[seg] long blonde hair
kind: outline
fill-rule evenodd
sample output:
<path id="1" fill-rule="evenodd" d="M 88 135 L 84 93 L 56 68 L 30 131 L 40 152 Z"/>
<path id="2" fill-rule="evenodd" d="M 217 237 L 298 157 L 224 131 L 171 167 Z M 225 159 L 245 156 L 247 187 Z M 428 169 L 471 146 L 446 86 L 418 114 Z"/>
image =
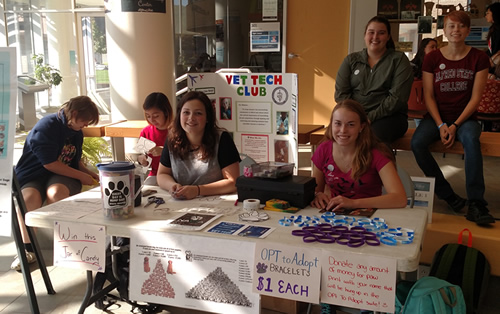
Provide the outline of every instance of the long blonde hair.
<path id="1" fill-rule="evenodd" d="M 387 145 L 381 142 L 372 131 L 366 114 L 361 104 L 356 101 L 349 99 L 339 102 L 332 111 L 329 125 L 327 127 L 324 139 L 335 141 L 332 135 L 332 122 L 334 113 L 338 110 L 342 108 L 355 113 L 359 116 L 361 125 L 366 125 L 362 129 L 357 138 L 354 156 L 351 167 L 351 177 L 356 181 L 370 168 L 373 158 L 372 149 L 377 149 L 394 162 L 395 161 L 394 156 Z"/>

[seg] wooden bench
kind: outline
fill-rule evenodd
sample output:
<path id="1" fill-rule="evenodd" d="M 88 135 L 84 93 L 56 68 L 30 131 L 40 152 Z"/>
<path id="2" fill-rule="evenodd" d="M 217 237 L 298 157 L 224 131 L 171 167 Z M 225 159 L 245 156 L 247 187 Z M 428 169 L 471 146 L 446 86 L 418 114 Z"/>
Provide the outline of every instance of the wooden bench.
<path id="1" fill-rule="evenodd" d="M 500 133 L 496 132 L 482 132 L 480 139 L 481 145 L 481 151 L 483 156 L 489 156 L 500 157 Z M 456 141 L 451 148 L 445 148 L 440 141 L 437 141 L 430 146 L 431 152 L 447 153 L 464 154 L 463 147 L 460 142 Z M 411 139 L 415 130 L 416 129 L 410 128 L 403 137 L 392 143 L 392 148 L 398 150 L 404 150 L 411 151 Z M 323 138 L 326 128 L 315 132 L 310 135 L 310 143 L 313 147 L 318 145 Z"/>
<path id="2" fill-rule="evenodd" d="M 483 156 L 491 156 L 500 157 L 500 133 L 496 132 L 482 132 L 480 138 L 481 147 L 481 151 Z M 451 148 L 446 148 L 439 140 L 430 145 L 430 150 L 433 152 L 443 153 L 447 153 L 464 154 L 463 146 L 460 142 L 456 141 Z M 407 131 L 405 135 L 401 138 L 392 143 L 392 148 L 399 150 L 411 150 L 411 139 L 415 130 L 412 128 Z"/>
<path id="3" fill-rule="evenodd" d="M 430 265 L 434 255 L 444 244 L 451 243 L 457 243 L 458 233 L 465 228 L 469 229 L 472 233 L 472 247 L 478 249 L 485 255 L 491 266 L 491 274 L 495 276 L 500 276 L 500 224 L 496 223 L 486 227 L 477 225 L 476 223 L 466 220 L 463 215 L 456 215 L 433 213 L 432 218 L 432 223 L 428 224 L 425 233 L 420 263 Z M 468 239 L 465 235 L 463 239 L 463 244 L 467 244 Z"/>

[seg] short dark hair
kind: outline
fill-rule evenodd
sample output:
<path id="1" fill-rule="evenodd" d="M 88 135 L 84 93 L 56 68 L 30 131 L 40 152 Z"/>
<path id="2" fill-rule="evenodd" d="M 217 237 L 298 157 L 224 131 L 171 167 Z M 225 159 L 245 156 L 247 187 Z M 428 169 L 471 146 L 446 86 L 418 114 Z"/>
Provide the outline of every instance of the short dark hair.
<path id="1" fill-rule="evenodd" d="M 164 114 L 167 120 L 168 124 L 172 121 L 173 111 L 172 107 L 168 98 L 166 95 L 160 92 L 153 92 L 148 95 L 145 100 L 143 106 L 143 110 L 147 110 L 155 108 L 161 110 Z"/>

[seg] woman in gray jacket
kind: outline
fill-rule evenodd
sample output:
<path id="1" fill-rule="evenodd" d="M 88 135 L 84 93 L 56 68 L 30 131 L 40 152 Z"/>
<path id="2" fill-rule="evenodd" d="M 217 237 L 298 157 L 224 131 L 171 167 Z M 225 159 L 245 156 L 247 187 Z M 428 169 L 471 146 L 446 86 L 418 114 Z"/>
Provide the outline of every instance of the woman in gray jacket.
<path id="1" fill-rule="evenodd" d="M 337 74 L 335 88 L 335 99 L 337 103 L 346 99 L 353 99 L 361 103 L 368 116 L 374 133 L 385 143 L 390 143 L 404 135 L 408 128 L 407 114 L 408 108 L 408 101 L 413 81 L 413 72 L 409 61 L 404 53 L 395 51 L 395 46 L 390 34 L 390 25 L 387 19 L 376 15 L 368 23 L 365 29 L 364 37 L 366 48 L 361 51 L 349 54 L 344 60 Z"/>

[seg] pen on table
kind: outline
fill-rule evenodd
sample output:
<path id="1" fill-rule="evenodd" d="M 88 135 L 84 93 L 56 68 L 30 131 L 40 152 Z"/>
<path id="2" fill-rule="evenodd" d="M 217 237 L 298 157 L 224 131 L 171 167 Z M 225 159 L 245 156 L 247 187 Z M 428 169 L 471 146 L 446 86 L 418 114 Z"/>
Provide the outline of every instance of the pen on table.
<path id="1" fill-rule="evenodd" d="M 237 198 L 234 204 L 234 206 L 237 206 L 239 201 Z"/>

